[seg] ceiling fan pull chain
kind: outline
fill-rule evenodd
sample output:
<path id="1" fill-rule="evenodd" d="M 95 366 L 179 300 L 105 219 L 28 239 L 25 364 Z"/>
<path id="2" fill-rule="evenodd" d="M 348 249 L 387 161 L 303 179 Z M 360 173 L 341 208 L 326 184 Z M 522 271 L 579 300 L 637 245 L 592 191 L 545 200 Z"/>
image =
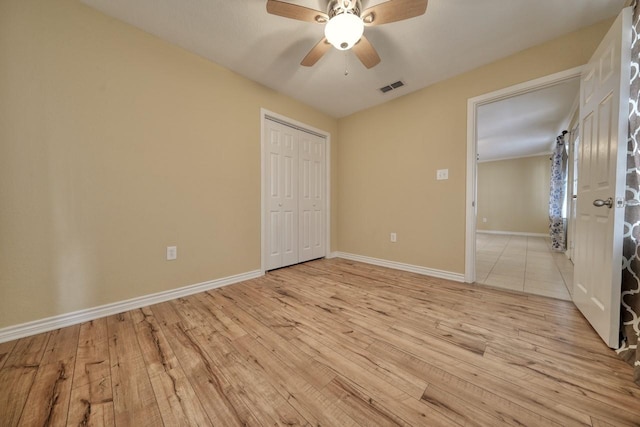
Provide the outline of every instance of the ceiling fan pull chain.
<path id="1" fill-rule="evenodd" d="M 348 67 L 348 55 L 346 50 L 344 51 L 345 65 L 345 71 L 344 75 L 347 76 L 348 76 L 349 72 Z"/>

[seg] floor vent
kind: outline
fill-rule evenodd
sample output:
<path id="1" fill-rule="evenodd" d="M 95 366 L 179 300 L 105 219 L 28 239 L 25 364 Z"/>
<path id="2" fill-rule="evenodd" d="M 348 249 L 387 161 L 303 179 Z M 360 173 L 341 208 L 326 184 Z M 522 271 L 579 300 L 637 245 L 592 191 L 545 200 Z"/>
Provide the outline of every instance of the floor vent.
<path id="1" fill-rule="evenodd" d="M 405 85 L 402 81 L 397 81 L 395 82 L 390 84 L 379 89 L 382 93 L 385 93 L 391 91 L 391 90 L 399 88 Z"/>

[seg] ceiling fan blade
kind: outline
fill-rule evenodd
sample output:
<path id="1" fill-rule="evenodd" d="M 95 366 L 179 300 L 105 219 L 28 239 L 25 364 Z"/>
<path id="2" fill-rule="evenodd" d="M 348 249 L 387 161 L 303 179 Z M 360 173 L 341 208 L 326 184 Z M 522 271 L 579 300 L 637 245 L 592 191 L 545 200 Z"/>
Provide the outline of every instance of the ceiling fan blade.
<path id="1" fill-rule="evenodd" d="M 277 0 L 268 0 L 266 8 L 268 13 L 288 18 L 304 21 L 318 23 L 325 23 L 330 19 L 326 13 L 313 9 Z"/>
<path id="2" fill-rule="evenodd" d="M 363 36 L 358 43 L 355 44 L 352 49 L 356 55 L 366 68 L 369 69 L 380 63 L 381 60 L 376 50 L 367 39 Z"/>
<path id="3" fill-rule="evenodd" d="M 371 7 L 363 11 L 362 16 L 363 21 L 367 26 L 380 25 L 388 23 L 395 22 L 419 16 L 425 13 L 427 8 L 428 0 L 390 0 Z"/>
<path id="4" fill-rule="evenodd" d="M 317 43 L 305 57 L 302 61 L 301 65 L 309 67 L 314 65 L 331 47 L 326 38 L 324 38 Z"/>

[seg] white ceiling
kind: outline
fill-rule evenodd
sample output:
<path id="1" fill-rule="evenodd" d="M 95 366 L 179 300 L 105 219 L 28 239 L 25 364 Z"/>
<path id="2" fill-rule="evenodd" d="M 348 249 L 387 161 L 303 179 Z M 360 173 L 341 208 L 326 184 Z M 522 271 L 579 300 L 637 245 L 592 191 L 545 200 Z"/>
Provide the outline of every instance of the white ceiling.
<path id="1" fill-rule="evenodd" d="M 81 0 L 88 5 L 256 81 L 314 107 L 334 117 L 339 118 L 403 95 L 591 24 L 616 15 L 625 4 L 625 0 L 431 0 L 425 15 L 408 20 L 365 29 L 365 34 L 377 50 L 383 62 L 368 71 L 351 52 L 342 52 L 332 49 L 313 68 L 299 66 L 303 57 L 323 36 L 323 25 L 297 21 L 267 14 L 265 0 Z M 327 0 L 289 0 L 293 3 L 325 11 Z M 401 79 L 407 85 L 382 95 L 378 88 Z M 363 8 L 378 4 L 382 0 L 363 0 Z M 345 63 L 349 73 L 345 77 Z"/>
<path id="2" fill-rule="evenodd" d="M 551 152 L 557 136 L 564 130 L 566 130 L 572 115 L 577 107 L 578 102 L 580 79 L 576 78 L 553 86 L 478 107 L 478 149 L 479 161 L 487 161 L 546 154 Z"/>

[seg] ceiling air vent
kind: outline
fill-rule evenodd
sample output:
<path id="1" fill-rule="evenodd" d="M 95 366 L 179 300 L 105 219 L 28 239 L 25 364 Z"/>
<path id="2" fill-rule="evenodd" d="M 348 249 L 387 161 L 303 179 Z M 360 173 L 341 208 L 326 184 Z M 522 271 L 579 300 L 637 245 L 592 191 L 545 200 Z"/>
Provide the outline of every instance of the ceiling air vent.
<path id="1" fill-rule="evenodd" d="M 395 82 L 390 84 L 379 89 L 382 93 L 385 93 L 390 91 L 394 89 L 400 88 L 400 87 L 404 86 L 404 83 L 401 81 L 397 81 Z"/>

